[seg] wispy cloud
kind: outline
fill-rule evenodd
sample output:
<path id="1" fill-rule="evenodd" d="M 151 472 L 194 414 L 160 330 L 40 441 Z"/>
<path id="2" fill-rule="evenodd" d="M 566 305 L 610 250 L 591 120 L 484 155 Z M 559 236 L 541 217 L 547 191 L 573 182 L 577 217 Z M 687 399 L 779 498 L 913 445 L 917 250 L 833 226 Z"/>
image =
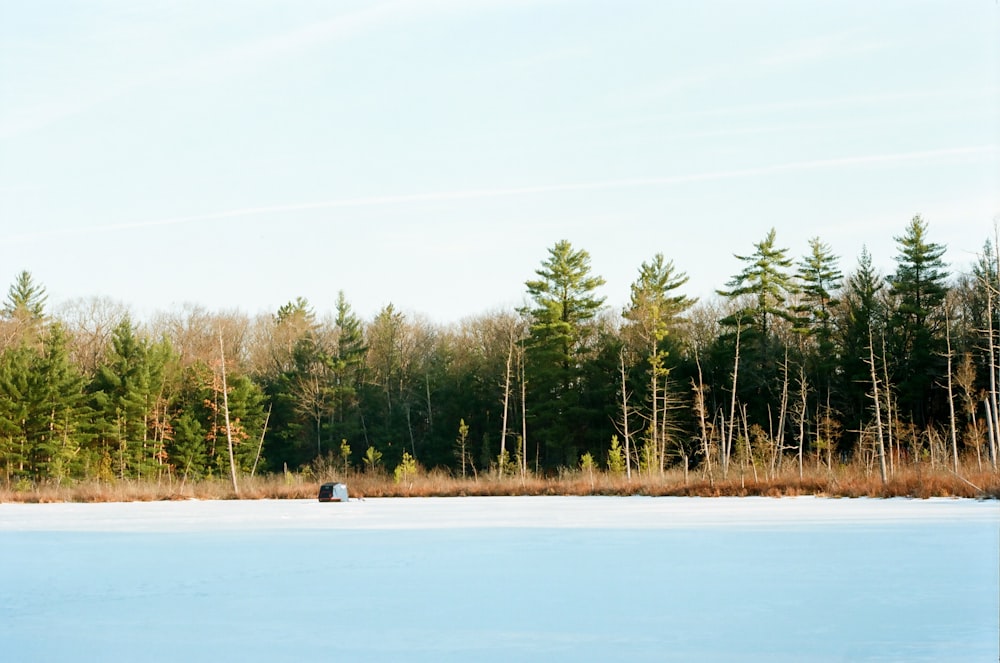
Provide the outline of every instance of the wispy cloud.
<path id="1" fill-rule="evenodd" d="M 51 89 L 49 97 L 0 110 L 0 139 L 18 136 L 101 106 L 141 89 L 156 88 L 171 80 L 184 82 L 214 80 L 242 72 L 251 72 L 262 62 L 275 58 L 293 55 L 319 44 L 348 39 L 373 29 L 389 21 L 403 20 L 421 6 L 411 0 L 395 0 L 367 6 L 362 9 L 337 15 L 331 18 L 256 39 L 191 56 L 178 58 L 171 63 L 117 78 L 105 78 L 102 84 L 69 90 Z M 127 24 L 119 29 L 127 32 L 131 28 Z M 105 39 L 114 37 L 105 34 Z"/>
<path id="2" fill-rule="evenodd" d="M 962 147 L 899 153 L 865 155 L 798 161 L 762 166 L 669 176 L 660 176 L 514 187 L 477 189 L 377 196 L 240 208 L 209 213 L 150 220 L 15 234 L 0 239 L 8 243 L 26 242 L 59 237 L 69 237 L 216 221 L 279 213 L 416 204 L 435 202 L 461 201 L 566 192 L 610 190 L 640 187 L 676 185 L 685 183 L 757 177 L 789 172 L 856 166 L 911 162 L 930 162 L 949 159 L 997 155 L 997 148 L 990 146 L 968 146 Z"/>
<path id="3" fill-rule="evenodd" d="M 782 67 L 813 63 L 817 61 L 840 58 L 879 50 L 885 48 L 886 44 L 864 39 L 858 30 L 849 30 L 832 34 L 816 36 L 787 43 L 756 60 L 755 65 L 765 67 Z"/>
<path id="4" fill-rule="evenodd" d="M 379 29 L 390 23 L 405 23 L 419 16 L 533 6 L 539 0 L 484 0 L 474 3 L 451 0 L 388 0 L 366 4 L 361 8 L 255 39 L 176 59 L 171 63 L 119 79 L 108 78 L 100 85 L 82 88 L 49 90 L 52 96 L 7 109 L 0 108 L 0 140 L 32 131 L 114 101 L 141 89 L 158 88 L 169 82 L 213 81 L 243 73 L 251 73 L 262 63 L 278 58 L 293 57 L 314 47 L 351 39 Z M 124 33 L 130 33 L 134 26 L 127 23 L 117 29 Z M 114 31 L 102 35 L 102 39 L 115 39 Z"/>

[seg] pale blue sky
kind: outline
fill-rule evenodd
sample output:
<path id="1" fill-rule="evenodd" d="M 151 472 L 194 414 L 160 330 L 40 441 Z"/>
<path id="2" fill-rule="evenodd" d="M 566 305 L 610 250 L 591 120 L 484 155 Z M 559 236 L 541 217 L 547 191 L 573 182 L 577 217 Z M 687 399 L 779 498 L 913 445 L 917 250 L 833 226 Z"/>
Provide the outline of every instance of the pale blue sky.
<path id="1" fill-rule="evenodd" d="M 953 267 L 965 270 L 1000 216 L 1000 11 L 997 0 L 889 1 L 592 1 L 462 0 L 374 2 L 211 0 L 173 2 L 0 0 L 0 287 L 28 268 L 47 288 L 54 306 L 76 297 L 104 296 L 127 303 L 140 315 L 196 302 L 212 310 L 271 311 L 300 295 L 329 312 L 340 288 L 366 318 L 388 303 L 441 323 L 523 302 L 524 284 L 560 238 L 588 251 L 609 305 L 621 308 L 641 262 L 660 251 L 691 277 L 686 294 L 707 297 L 742 267 L 732 254 L 748 254 L 770 228 L 797 259 L 814 235 L 830 244 L 849 273 L 865 243 L 882 270 L 892 270 L 895 242 L 913 215 L 922 214 Z"/>

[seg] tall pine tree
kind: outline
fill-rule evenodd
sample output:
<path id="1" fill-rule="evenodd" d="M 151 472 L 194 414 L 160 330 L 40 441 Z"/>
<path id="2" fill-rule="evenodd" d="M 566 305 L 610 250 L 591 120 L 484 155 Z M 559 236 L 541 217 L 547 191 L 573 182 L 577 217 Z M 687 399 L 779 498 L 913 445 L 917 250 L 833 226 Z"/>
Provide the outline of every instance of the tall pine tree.
<path id="1" fill-rule="evenodd" d="M 889 277 L 890 290 L 897 302 L 890 320 L 890 332 L 893 374 L 899 390 L 899 403 L 902 413 L 908 414 L 917 425 L 924 426 L 937 414 L 934 410 L 932 394 L 937 378 L 944 373 L 945 350 L 943 305 L 947 291 L 948 272 L 942 258 L 945 252 L 945 246 L 928 241 L 926 224 L 919 215 L 913 218 L 902 236 L 895 238 L 900 252 L 896 257 L 897 271 Z"/>
<path id="2" fill-rule="evenodd" d="M 626 322 L 624 333 L 630 343 L 645 359 L 647 408 L 645 413 L 647 449 L 644 456 L 653 460 L 652 466 L 663 469 L 666 453 L 670 396 L 667 392 L 668 358 L 668 333 L 677 326 L 681 315 L 694 304 L 693 300 L 674 292 L 688 281 L 687 275 L 676 271 L 672 261 L 665 261 L 662 254 L 657 253 L 651 261 L 642 263 L 638 278 L 631 286 L 630 305 L 623 311 Z"/>
<path id="3" fill-rule="evenodd" d="M 590 256 L 586 251 L 574 249 L 568 240 L 560 240 L 549 251 L 549 257 L 536 272 L 538 279 L 527 280 L 526 287 L 534 305 L 522 310 L 530 322 L 530 336 L 527 349 L 528 410 L 534 436 L 541 442 L 544 453 L 543 462 L 550 466 L 576 464 L 578 451 L 582 442 L 580 430 L 573 425 L 579 412 L 582 365 L 591 349 L 588 324 L 592 321 L 603 304 L 605 298 L 596 296 L 595 291 L 605 283 L 603 277 L 591 275 Z"/>

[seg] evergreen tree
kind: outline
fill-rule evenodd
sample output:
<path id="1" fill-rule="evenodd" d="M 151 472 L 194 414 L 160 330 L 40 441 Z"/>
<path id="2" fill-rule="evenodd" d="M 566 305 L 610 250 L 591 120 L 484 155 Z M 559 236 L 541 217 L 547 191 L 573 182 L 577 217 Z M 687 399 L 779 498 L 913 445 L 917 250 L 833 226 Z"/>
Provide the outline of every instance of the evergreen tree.
<path id="1" fill-rule="evenodd" d="M 838 367 L 838 354 L 834 337 L 833 314 L 839 303 L 836 294 L 841 285 L 842 274 L 838 267 L 838 258 L 832 252 L 829 246 L 816 237 L 809 240 L 810 253 L 799 263 L 798 276 L 801 285 L 799 304 L 796 308 L 798 330 L 806 341 L 804 351 L 805 376 L 807 383 L 816 387 L 819 400 L 818 406 L 825 412 L 825 416 L 831 416 L 828 406 L 831 402 L 832 380 Z"/>
<path id="2" fill-rule="evenodd" d="M 549 252 L 549 257 L 535 273 L 541 278 L 526 281 L 526 288 L 535 305 L 522 311 L 530 321 L 530 337 L 527 349 L 527 381 L 529 389 L 529 410 L 533 419 L 534 434 L 540 438 L 545 452 L 544 462 L 550 465 L 576 465 L 581 438 L 578 430 L 574 430 L 574 418 L 580 403 L 580 376 L 589 350 L 588 325 L 603 304 L 604 298 L 595 295 L 595 290 L 604 284 L 604 279 L 590 274 L 590 256 L 586 251 L 574 249 L 568 241 L 561 240 Z"/>
<path id="3" fill-rule="evenodd" d="M 959 279 L 959 289 L 962 308 L 963 333 L 959 343 L 961 348 L 976 355 L 977 374 L 984 376 L 980 387 L 989 389 L 990 366 L 996 362 L 989 357 L 990 345 L 989 335 L 991 330 L 993 334 L 992 346 L 995 352 L 1000 345 L 998 338 L 1000 331 L 1000 266 L 997 261 L 996 248 L 991 240 L 987 240 L 972 266 L 970 273 Z"/>
<path id="4" fill-rule="evenodd" d="M 165 344 L 154 345 L 139 334 L 127 317 L 115 330 L 109 348 L 90 385 L 91 405 L 95 413 L 95 435 L 102 450 L 110 459 L 115 470 L 114 474 L 120 478 L 148 478 L 158 472 L 163 440 L 158 440 L 154 432 L 164 385 L 164 369 L 170 354 L 169 346 Z"/>
<path id="5" fill-rule="evenodd" d="M 750 407 L 752 418 L 769 424 L 768 406 L 780 401 L 782 378 L 779 368 L 785 365 L 784 356 L 788 348 L 788 339 L 782 339 L 784 349 L 776 353 L 773 348 L 778 330 L 776 320 L 791 324 L 795 318 L 789 300 L 797 289 L 790 271 L 793 261 L 787 255 L 787 249 L 776 247 L 776 231 L 772 228 L 763 240 L 755 244 L 755 252 L 748 256 L 735 256 L 745 264 L 744 269 L 727 283 L 729 290 L 722 290 L 718 293 L 729 299 L 735 310 L 720 321 L 722 326 L 733 331 L 719 339 L 726 344 L 726 351 L 735 353 L 735 342 L 738 335 L 740 361 L 738 390 L 743 396 L 739 399 Z"/>
<path id="6" fill-rule="evenodd" d="M 266 457 L 256 458 L 266 416 L 265 409 L 266 397 L 261 388 L 246 375 L 232 374 L 227 377 L 228 389 L 228 406 L 233 439 L 235 464 L 239 472 L 249 473 L 257 460 L 261 468 L 268 466 Z M 222 453 L 226 432 L 224 422 L 216 418 L 216 428 L 211 435 L 218 441 L 213 458 L 216 472 L 222 477 L 229 472 L 229 459 L 227 453 Z"/>
<path id="7" fill-rule="evenodd" d="M 28 425 L 34 414 L 34 379 L 33 366 L 37 359 L 37 353 L 23 343 L 4 351 L 0 356 L 0 430 L 5 478 L 9 481 L 13 478 L 34 478 L 30 460 L 32 453 L 30 436 L 35 425 Z"/>
<path id="8" fill-rule="evenodd" d="M 390 303 L 378 312 L 367 329 L 366 342 L 368 346 L 365 393 L 366 399 L 365 418 L 368 423 L 367 430 L 370 441 L 380 451 L 386 454 L 386 463 L 397 464 L 405 446 L 409 446 L 410 436 L 407 424 L 404 400 L 407 388 L 407 342 L 406 317 Z"/>
<path id="9" fill-rule="evenodd" d="M 32 462 L 38 473 L 59 480 L 72 476 L 79 476 L 81 461 L 80 455 L 85 439 L 83 431 L 85 410 L 84 377 L 70 359 L 68 337 L 60 323 L 55 323 L 49 327 L 35 371 L 38 387 L 42 392 L 42 413 L 45 417 L 44 429 L 38 432 L 32 455 Z"/>
<path id="10" fill-rule="evenodd" d="M 189 411 L 183 411 L 174 418 L 173 425 L 173 435 L 168 448 L 168 453 L 172 464 L 182 481 L 201 479 L 206 474 L 208 467 L 208 451 L 206 441 L 206 430 L 196 414 Z"/>
<path id="11" fill-rule="evenodd" d="M 842 274 L 837 265 L 839 259 L 832 252 L 828 244 L 821 242 L 818 237 L 809 240 L 810 254 L 800 262 L 797 274 L 801 282 L 801 303 L 797 310 L 802 314 L 800 321 L 807 334 L 814 336 L 821 348 L 828 348 L 831 340 L 832 329 L 831 320 L 832 312 L 839 303 L 835 296 L 840 287 Z"/>
<path id="12" fill-rule="evenodd" d="M 323 455 L 323 428 L 328 416 L 332 413 L 334 394 L 332 386 L 332 358 L 328 349 L 316 332 L 309 331 L 297 340 L 293 350 L 294 368 L 288 375 L 292 393 L 296 400 L 296 409 L 309 423 L 316 457 Z"/>
<path id="13" fill-rule="evenodd" d="M 337 300 L 335 323 L 336 337 L 336 352 L 332 364 L 333 411 L 331 417 L 332 439 L 353 439 L 361 435 L 363 430 L 359 415 L 359 394 L 368 347 L 365 343 L 364 332 L 361 322 L 354 313 L 343 292 L 339 291 Z"/>
<path id="14" fill-rule="evenodd" d="M 793 315 L 789 308 L 789 297 L 796 292 L 796 287 L 789 270 L 794 262 L 787 255 L 787 249 L 776 247 L 776 233 L 773 227 L 762 241 L 755 244 L 755 252 L 747 256 L 735 256 L 746 265 L 743 270 L 727 282 L 728 290 L 720 290 L 719 294 L 731 300 L 740 301 L 746 298 L 747 304 L 740 306 L 736 314 L 729 316 L 722 321 L 723 325 L 732 327 L 749 323 L 753 335 L 757 338 L 762 363 L 767 363 L 770 358 L 769 348 L 774 318 L 787 321 L 793 321 Z"/>
<path id="15" fill-rule="evenodd" d="M 0 434 L 4 439 L 4 463 L 8 475 L 20 475 L 33 480 L 52 478 L 59 480 L 80 474 L 81 466 L 83 379 L 76 367 L 70 362 L 66 335 L 60 324 L 53 324 L 47 333 L 40 350 L 23 343 L 5 352 L 0 360 Z"/>
<path id="16" fill-rule="evenodd" d="M 848 430 L 858 431 L 862 428 L 871 404 L 870 396 L 871 370 L 867 362 L 870 354 L 874 354 L 878 362 L 882 356 L 882 341 L 885 337 L 887 307 L 884 297 L 884 279 L 873 266 L 872 258 L 867 248 L 863 248 L 855 271 L 849 275 L 844 286 L 837 326 L 837 338 L 841 356 L 841 367 L 837 381 L 838 407 L 844 415 Z M 850 445 L 845 440 L 840 451 L 850 452 Z"/>
<path id="17" fill-rule="evenodd" d="M 270 321 L 270 366 L 259 376 L 272 407 L 270 426 L 273 432 L 267 436 L 266 451 L 269 460 L 279 466 L 297 467 L 313 459 L 322 443 L 322 422 L 329 398 L 327 381 L 318 379 L 317 372 L 327 372 L 329 355 L 324 340 L 321 345 L 320 328 L 314 312 L 306 299 L 300 297 L 280 307 Z"/>
<path id="18" fill-rule="evenodd" d="M 693 305 L 694 301 L 673 292 L 686 283 L 688 278 L 685 274 L 676 272 L 672 261 L 665 262 L 662 254 L 657 253 L 651 262 L 642 262 L 638 279 L 631 286 L 631 297 L 629 306 L 623 311 L 626 321 L 625 334 L 645 357 L 648 389 L 646 396 L 648 405 L 647 424 L 647 438 L 653 444 L 656 451 L 658 467 L 662 468 L 665 460 L 668 410 L 666 405 L 670 399 L 666 392 L 667 376 L 670 370 L 666 363 L 669 352 L 666 344 L 668 332 L 677 326 L 680 316 Z"/>
<path id="19" fill-rule="evenodd" d="M 10 287 L 3 308 L 3 315 L 9 319 L 40 321 L 45 317 L 44 309 L 47 298 L 44 287 L 35 282 L 30 272 L 23 270 L 18 275 L 14 282 Z"/>
<path id="20" fill-rule="evenodd" d="M 902 236 L 896 238 L 900 253 L 896 256 L 897 270 L 889 279 L 890 288 L 898 303 L 890 319 L 890 333 L 893 374 L 899 389 L 900 410 L 909 414 L 914 422 L 921 426 L 926 425 L 932 415 L 932 393 L 937 377 L 944 373 L 945 342 L 943 337 L 944 319 L 942 307 L 947 293 L 946 281 L 948 276 L 942 257 L 945 251 L 945 246 L 930 242 L 927 237 L 927 223 L 915 215 Z"/>
<path id="21" fill-rule="evenodd" d="M 4 328 L 5 345 L 13 345 L 22 342 L 34 345 L 39 341 L 45 324 L 45 305 L 47 298 L 44 287 L 36 283 L 30 273 L 26 270 L 20 272 L 8 291 L 2 310 L 2 323 Z"/>

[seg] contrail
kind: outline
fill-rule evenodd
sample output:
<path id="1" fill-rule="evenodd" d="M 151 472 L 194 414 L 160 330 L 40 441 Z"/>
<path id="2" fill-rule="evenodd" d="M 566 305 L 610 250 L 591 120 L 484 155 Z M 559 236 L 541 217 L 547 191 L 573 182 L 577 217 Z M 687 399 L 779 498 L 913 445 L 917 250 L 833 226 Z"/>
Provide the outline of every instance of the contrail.
<path id="1" fill-rule="evenodd" d="M 194 223 L 268 214 L 323 209 L 359 208 L 430 202 L 453 201 L 575 191 L 605 190 L 751 177 L 791 171 L 898 162 L 996 153 L 996 148 L 987 146 L 963 147 L 892 154 L 870 155 L 790 162 L 783 164 L 682 175 L 623 179 L 516 187 L 480 189 L 352 198 L 336 200 L 251 207 L 209 213 L 152 220 L 76 228 L 70 228 L 9 236 L 2 241 L 15 242 L 67 236 L 73 236 Z"/>

